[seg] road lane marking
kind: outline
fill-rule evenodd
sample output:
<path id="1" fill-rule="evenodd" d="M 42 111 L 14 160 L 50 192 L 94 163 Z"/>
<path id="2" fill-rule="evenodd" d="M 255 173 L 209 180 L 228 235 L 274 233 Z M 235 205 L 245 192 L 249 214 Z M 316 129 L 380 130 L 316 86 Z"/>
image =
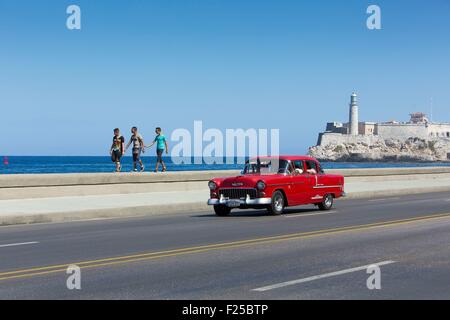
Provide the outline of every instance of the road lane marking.
<path id="1" fill-rule="evenodd" d="M 379 199 L 367 200 L 367 202 L 379 202 L 386 201 L 394 199 L 400 200 L 404 200 L 402 201 L 391 203 L 384 203 L 387 205 L 397 205 L 395 206 L 406 204 L 422 203 L 431 202 L 450 201 L 450 199 L 435 198 L 427 199 L 408 199 L 408 200 L 400 198 L 382 198 L 384 199 Z"/>
<path id="2" fill-rule="evenodd" d="M 16 243 L 0 245 L 0 248 L 11 247 L 21 246 L 26 245 L 37 244 L 40 242 L 25 242 L 23 243 Z"/>
<path id="3" fill-rule="evenodd" d="M 283 217 L 286 218 L 293 218 L 304 217 L 315 216 L 328 215 L 338 213 L 338 211 L 331 211 L 329 212 L 322 213 L 318 213 L 300 214 L 284 214 Z"/>
<path id="4" fill-rule="evenodd" d="M 69 265 L 76 265 L 83 269 L 109 266 L 137 262 L 191 254 L 208 252 L 264 244 L 271 244 L 295 240 L 305 239 L 323 236 L 327 236 L 374 229 L 390 227 L 420 222 L 430 221 L 438 219 L 446 219 L 450 218 L 450 213 L 444 213 L 406 219 L 387 221 L 361 225 L 343 227 L 306 232 L 259 238 L 223 243 L 214 244 L 170 250 L 137 254 L 125 256 L 69 263 L 57 265 L 18 270 L 5 272 L 0 273 L 0 281 L 7 280 L 59 273 L 64 273 Z"/>
<path id="5" fill-rule="evenodd" d="M 367 200 L 369 202 L 377 202 L 381 201 L 394 200 L 398 200 L 401 198 L 397 197 L 393 197 L 395 198 L 381 198 L 377 199 Z"/>
<path id="6" fill-rule="evenodd" d="M 254 289 L 251 291 L 263 292 L 271 290 L 304 283 L 326 278 L 342 275 L 355 272 L 366 270 L 371 266 L 375 265 L 380 267 L 386 265 L 395 263 L 395 261 L 389 260 L 390 261 L 385 261 L 354 268 L 342 270 L 334 272 L 313 276 L 305 278 L 279 283 L 263 287 Z"/>

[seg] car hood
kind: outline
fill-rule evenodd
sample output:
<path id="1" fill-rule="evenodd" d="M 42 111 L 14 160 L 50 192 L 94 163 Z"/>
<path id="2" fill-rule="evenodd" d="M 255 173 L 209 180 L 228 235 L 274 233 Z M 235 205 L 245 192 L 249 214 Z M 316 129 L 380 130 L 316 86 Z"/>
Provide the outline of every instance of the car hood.
<path id="1" fill-rule="evenodd" d="M 244 187 L 255 188 L 256 185 L 258 181 L 263 180 L 261 176 L 259 175 L 241 175 L 243 176 L 238 176 L 226 178 L 223 179 L 220 184 L 220 187 L 231 188 L 240 188 Z"/>

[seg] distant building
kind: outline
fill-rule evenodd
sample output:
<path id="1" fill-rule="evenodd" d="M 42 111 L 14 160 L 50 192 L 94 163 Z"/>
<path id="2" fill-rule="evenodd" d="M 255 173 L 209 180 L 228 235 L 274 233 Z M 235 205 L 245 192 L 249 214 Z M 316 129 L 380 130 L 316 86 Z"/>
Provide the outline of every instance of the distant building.
<path id="1" fill-rule="evenodd" d="M 359 122 L 358 131 L 360 135 L 376 135 L 377 133 L 377 123 L 373 122 Z"/>
<path id="2" fill-rule="evenodd" d="M 323 145 L 331 142 L 335 143 L 340 141 L 345 142 L 357 142 L 361 140 L 368 142 L 378 138 L 389 139 L 407 140 L 409 138 L 433 139 L 450 138 L 450 123 L 436 123 L 429 121 L 425 113 L 419 112 L 410 113 L 410 120 L 406 122 L 391 121 L 379 123 L 375 122 L 359 122 L 359 107 L 356 93 L 353 93 L 350 98 L 349 111 L 349 119 L 348 123 L 332 122 L 327 123 L 325 132 L 319 133 L 318 145 Z M 370 139 L 371 136 L 375 139 Z"/>
<path id="3" fill-rule="evenodd" d="M 425 124 L 429 123 L 429 121 L 425 114 L 421 112 L 416 112 L 411 114 L 410 113 L 411 120 L 410 118 L 410 123 L 419 124 Z"/>
<path id="4" fill-rule="evenodd" d="M 348 134 L 348 127 L 343 125 L 342 123 L 336 122 L 330 122 L 332 123 L 327 123 L 326 130 L 326 132 L 331 132 L 344 134 Z"/>

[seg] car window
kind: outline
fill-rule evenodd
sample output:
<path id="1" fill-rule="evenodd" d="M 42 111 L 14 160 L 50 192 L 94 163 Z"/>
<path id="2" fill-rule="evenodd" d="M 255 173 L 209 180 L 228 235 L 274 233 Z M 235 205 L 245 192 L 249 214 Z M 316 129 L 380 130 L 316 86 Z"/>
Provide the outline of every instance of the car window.
<path id="1" fill-rule="evenodd" d="M 303 164 L 303 162 L 299 160 L 297 160 L 293 162 L 294 166 L 294 169 L 299 169 L 303 170 L 304 169 Z"/>
<path id="2" fill-rule="evenodd" d="M 311 161 L 305 161 L 306 169 L 309 170 L 307 169 L 312 169 L 313 167 L 311 163 Z"/>
<path id="3" fill-rule="evenodd" d="M 252 159 L 247 162 L 244 167 L 243 174 L 256 174 L 267 175 L 279 173 L 286 173 L 288 170 L 289 163 L 287 160 L 281 159 L 278 161 L 271 159 L 266 159 L 263 158 L 259 159 Z"/>
<path id="4" fill-rule="evenodd" d="M 280 166 L 278 170 L 278 173 L 281 174 L 287 174 L 289 175 L 293 173 L 294 171 L 293 166 L 292 168 L 292 163 L 289 161 L 283 161 L 285 162 L 280 161 Z"/>
<path id="5" fill-rule="evenodd" d="M 299 160 L 295 160 L 293 161 L 292 162 L 293 170 L 293 174 L 298 175 L 303 174 L 305 173 L 303 161 Z"/>
<path id="6" fill-rule="evenodd" d="M 315 172 L 319 172 L 315 162 L 310 160 L 306 160 L 308 161 L 305 161 L 307 171 L 308 170 L 313 169 L 317 171 Z"/>
<path id="7" fill-rule="evenodd" d="M 295 170 L 294 164 L 292 162 L 288 164 L 288 172 L 289 174 L 293 174 Z"/>
<path id="8" fill-rule="evenodd" d="M 320 163 L 317 163 L 318 168 L 316 169 L 318 169 L 318 173 L 323 174 L 325 173 Z"/>

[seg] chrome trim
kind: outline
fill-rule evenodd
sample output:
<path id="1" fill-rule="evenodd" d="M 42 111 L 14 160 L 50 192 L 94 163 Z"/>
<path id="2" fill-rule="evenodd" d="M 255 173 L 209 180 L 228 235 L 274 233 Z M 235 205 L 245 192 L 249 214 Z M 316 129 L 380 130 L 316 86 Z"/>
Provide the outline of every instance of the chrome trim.
<path id="1" fill-rule="evenodd" d="M 233 202 L 239 201 L 241 205 L 245 206 L 245 205 L 249 206 L 256 205 L 269 205 L 273 202 L 271 198 L 261 198 L 251 199 L 249 195 L 247 195 L 246 199 L 232 199 L 224 198 L 222 194 L 220 198 L 221 199 L 209 199 L 207 203 L 209 205 L 228 205 L 228 203 Z"/>
<path id="2" fill-rule="evenodd" d="M 276 184 L 266 185 L 272 187 L 287 186 L 291 185 L 293 183 L 285 183 L 281 184 Z"/>
<path id="3" fill-rule="evenodd" d="M 239 187 L 244 186 L 244 183 L 240 182 L 238 183 L 232 183 L 232 186 L 235 187 Z"/>
<path id="4" fill-rule="evenodd" d="M 332 188 L 342 188 L 342 185 L 335 185 L 333 186 L 315 186 L 312 188 L 317 189 Z"/>
<path id="5" fill-rule="evenodd" d="M 248 187 L 239 188 L 237 187 L 220 187 L 220 190 L 227 190 L 234 189 L 232 190 L 239 189 L 246 189 L 244 190 L 252 189 L 256 190 L 256 188 Z"/>
<path id="6" fill-rule="evenodd" d="M 258 190 L 255 188 L 248 187 L 244 188 L 220 188 L 218 191 L 218 195 L 227 198 L 235 200 L 243 199 L 247 197 L 248 195 L 253 199 L 257 198 L 258 194 Z"/>

